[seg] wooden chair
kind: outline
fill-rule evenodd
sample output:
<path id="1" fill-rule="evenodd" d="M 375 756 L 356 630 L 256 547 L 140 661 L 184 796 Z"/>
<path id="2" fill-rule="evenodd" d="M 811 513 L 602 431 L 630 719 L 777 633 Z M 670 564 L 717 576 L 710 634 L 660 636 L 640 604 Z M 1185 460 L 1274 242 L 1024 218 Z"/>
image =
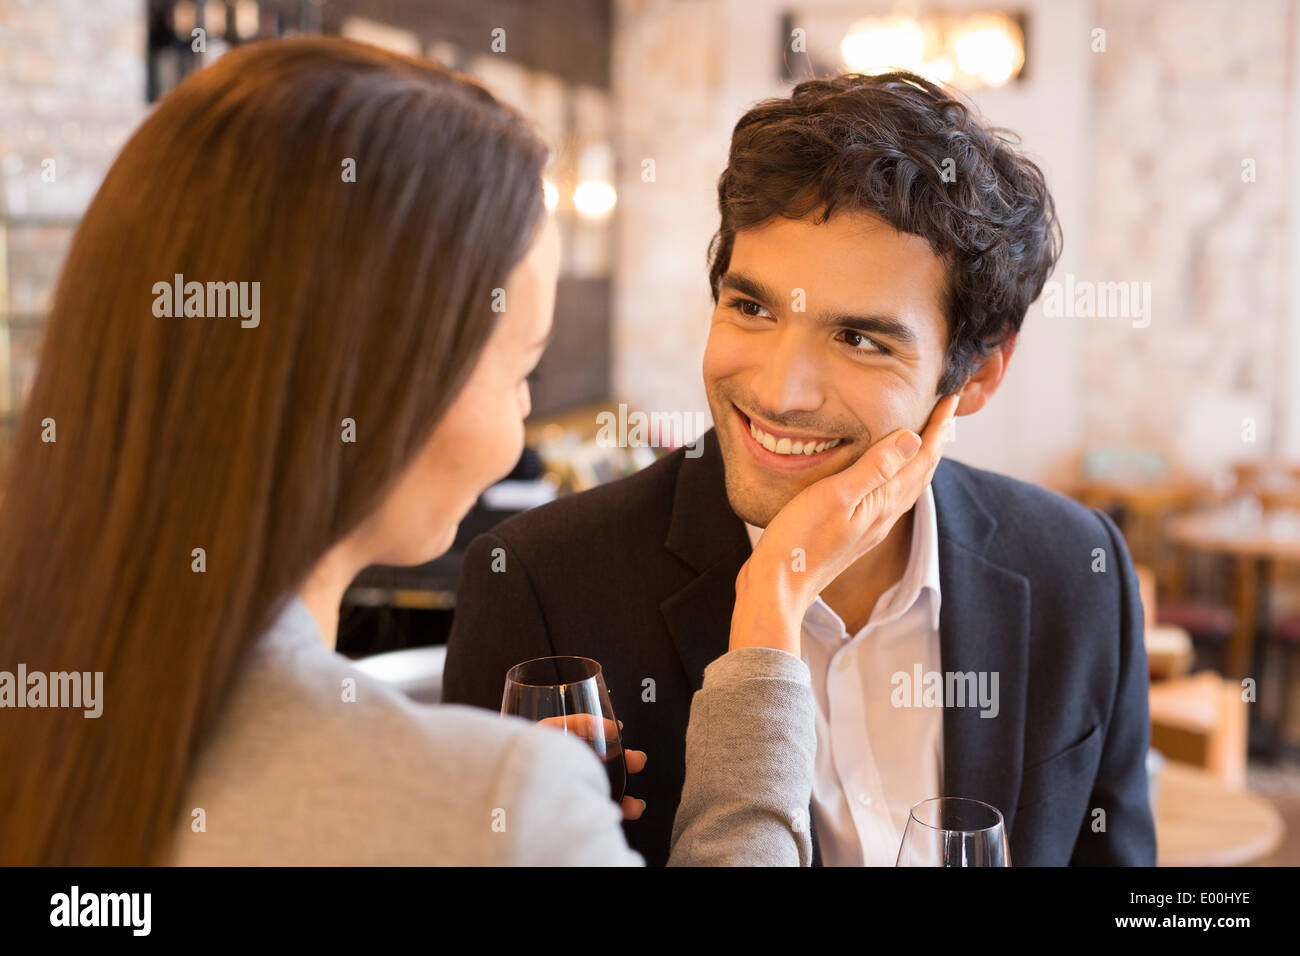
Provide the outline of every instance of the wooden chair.
<path id="1" fill-rule="evenodd" d="M 1190 671 L 1193 661 L 1193 645 L 1187 630 L 1176 624 L 1165 623 L 1158 620 L 1159 609 L 1156 598 L 1156 577 L 1153 569 L 1146 565 L 1137 564 L 1135 568 L 1138 577 L 1144 616 L 1144 640 L 1150 679 L 1161 680 L 1185 675 Z"/>
<path id="2" fill-rule="evenodd" d="M 1248 713 L 1240 685 L 1223 679 L 1214 671 L 1204 671 L 1197 674 L 1153 683 L 1150 691 L 1151 745 L 1167 758 L 1201 767 L 1229 786 L 1244 790 L 1246 781 Z"/>
<path id="3" fill-rule="evenodd" d="M 1282 699 L 1277 728 L 1277 737 L 1274 748 L 1274 756 L 1279 756 L 1286 746 L 1286 735 L 1290 726 L 1293 704 L 1292 680 L 1294 659 L 1300 655 L 1300 616 L 1291 616 L 1283 619 L 1273 628 L 1272 643 L 1280 652 L 1281 660 L 1279 670 L 1282 692 Z"/>

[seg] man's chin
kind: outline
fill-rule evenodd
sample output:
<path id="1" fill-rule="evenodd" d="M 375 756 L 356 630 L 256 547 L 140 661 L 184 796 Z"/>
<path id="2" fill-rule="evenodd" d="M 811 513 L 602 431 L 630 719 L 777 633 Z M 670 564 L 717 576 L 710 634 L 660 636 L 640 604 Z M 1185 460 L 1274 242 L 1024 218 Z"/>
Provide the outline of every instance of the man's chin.
<path id="1" fill-rule="evenodd" d="M 802 488 L 787 490 L 768 487 L 753 475 L 742 475 L 741 470 L 744 466 L 732 467 L 723 458 L 726 471 L 726 489 L 730 507 L 737 517 L 754 527 L 765 528 L 781 510 Z"/>

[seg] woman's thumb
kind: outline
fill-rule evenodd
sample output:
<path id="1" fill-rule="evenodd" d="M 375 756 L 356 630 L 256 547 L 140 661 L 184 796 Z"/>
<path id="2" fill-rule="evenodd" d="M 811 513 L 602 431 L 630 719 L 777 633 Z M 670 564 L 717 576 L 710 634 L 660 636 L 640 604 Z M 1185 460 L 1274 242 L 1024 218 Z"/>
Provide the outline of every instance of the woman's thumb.
<path id="1" fill-rule="evenodd" d="M 903 429 L 894 437 L 887 436 L 874 444 L 854 463 L 834 477 L 845 501 L 855 503 L 891 479 L 916 453 L 922 443 L 920 437 L 910 430 Z"/>

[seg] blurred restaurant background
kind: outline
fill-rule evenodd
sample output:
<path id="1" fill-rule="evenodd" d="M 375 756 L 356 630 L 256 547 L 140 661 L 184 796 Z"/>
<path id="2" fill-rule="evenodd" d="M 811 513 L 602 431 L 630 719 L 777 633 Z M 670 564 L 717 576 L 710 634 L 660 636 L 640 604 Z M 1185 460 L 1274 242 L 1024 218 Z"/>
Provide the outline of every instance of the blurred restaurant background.
<path id="1" fill-rule="evenodd" d="M 0 0 L 0 474 L 38 357 L 43 318 L 71 235 L 118 149 L 160 96 L 237 44 L 307 33 L 338 34 L 437 60 L 474 76 L 533 119 L 555 148 L 545 194 L 560 223 L 564 252 L 553 343 L 534 378 L 528 449 L 512 476 L 482 497 L 450 553 L 423 568 L 368 568 L 348 591 L 338 648 L 420 699 L 435 700 L 462 552 L 469 540 L 513 512 L 628 474 L 694 436 L 693 423 L 708 416 L 699 364 L 712 309 L 704 257 L 717 221 L 716 186 L 734 123 L 749 106 L 811 74 L 902 66 L 956 85 L 997 125 L 1014 130 L 1045 171 L 1064 228 L 1064 253 L 1045 296 L 1030 310 L 1005 382 L 988 408 L 958 422 L 948 456 L 1046 486 L 1110 513 L 1122 527 L 1142 578 L 1151 679 L 1152 783 L 1162 865 L 1300 864 L 1300 199 L 1293 162 L 1300 144 L 1300 0 L 957 0 L 941 3 L 795 0 Z M 601 418 L 655 413 L 642 448 L 601 440 Z M 1097 292 L 1093 308 L 1072 308 L 1084 286 Z"/>

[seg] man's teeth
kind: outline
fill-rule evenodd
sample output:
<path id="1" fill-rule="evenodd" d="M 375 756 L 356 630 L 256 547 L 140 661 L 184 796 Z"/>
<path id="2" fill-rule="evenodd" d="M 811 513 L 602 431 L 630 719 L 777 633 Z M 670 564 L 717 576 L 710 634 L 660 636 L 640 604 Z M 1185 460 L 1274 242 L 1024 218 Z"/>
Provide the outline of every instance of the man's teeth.
<path id="1" fill-rule="evenodd" d="M 838 439 L 818 441 L 812 440 L 804 441 L 785 438 L 777 439 L 761 430 L 750 421 L 751 434 L 756 441 L 768 450 L 780 455 L 810 455 L 822 452 L 841 443 L 843 439 Z"/>

